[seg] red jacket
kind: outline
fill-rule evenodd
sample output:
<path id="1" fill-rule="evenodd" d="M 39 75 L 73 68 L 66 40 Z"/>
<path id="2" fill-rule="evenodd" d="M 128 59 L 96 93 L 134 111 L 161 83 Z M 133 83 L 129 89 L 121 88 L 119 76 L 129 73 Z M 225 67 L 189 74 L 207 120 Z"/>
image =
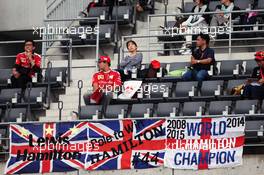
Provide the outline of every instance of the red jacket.
<path id="1" fill-rule="evenodd" d="M 33 59 L 35 63 L 35 64 L 32 68 L 31 63 L 27 57 L 25 52 L 21 53 L 19 53 L 16 57 L 16 61 L 15 65 L 16 63 L 18 70 L 18 72 L 22 73 L 27 74 L 32 78 L 33 77 L 35 73 L 39 73 L 40 68 L 41 64 L 41 56 L 38 54 L 34 53 L 33 55 Z"/>

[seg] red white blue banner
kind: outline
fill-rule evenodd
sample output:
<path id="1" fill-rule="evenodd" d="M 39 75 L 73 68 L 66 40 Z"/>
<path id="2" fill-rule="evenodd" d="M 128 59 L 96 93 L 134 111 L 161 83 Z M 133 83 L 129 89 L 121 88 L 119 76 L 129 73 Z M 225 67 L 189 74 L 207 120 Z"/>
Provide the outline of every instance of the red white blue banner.
<path id="1" fill-rule="evenodd" d="M 203 169 L 223 167 L 232 167 L 242 164 L 242 158 L 244 139 L 245 117 L 231 117 L 229 118 L 217 118 L 213 119 L 209 118 L 197 119 L 151 119 L 133 120 L 129 119 L 92 122 L 75 122 L 32 124 L 14 124 L 10 125 L 10 156 L 5 169 L 5 174 L 43 173 L 74 171 L 80 169 L 89 171 L 96 170 L 140 169 L 151 168 L 161 166 L 180 169 Z"/>
<path id="2" fill-rule="evenodd" d="M 208 169 L 215 168 L 232 167 L 242 165 L 242 158 L 244 141 L 245 117 L 224 117 L 222 118 L 213 118 L 191 119 L 172 119 L 166 121 L 166 134 L 167 138 L 166 143 L 166 149 L 164 163 L 166 167 L 177 169 Z"/>

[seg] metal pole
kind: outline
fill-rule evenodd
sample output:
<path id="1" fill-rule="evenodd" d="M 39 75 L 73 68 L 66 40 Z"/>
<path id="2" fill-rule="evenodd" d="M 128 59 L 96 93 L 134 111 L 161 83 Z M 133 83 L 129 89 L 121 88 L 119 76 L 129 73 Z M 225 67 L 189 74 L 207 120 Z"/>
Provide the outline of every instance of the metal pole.
<path id="1" fill-rule="evenodd" d="M 152 16 L 148 15 L 148 40 L 147 44 L 148 52 L 148 62 L 150 62 L 150 25 L 151 17 Z"/>
<path id="2" fill-rule="evenodd" d="M 229 21 L 230 25 L 229 23 L 230 27 L 230 31 L 231 30 L 229 33 L 229 59 L 231 56 L 232 48 L 231 50 L 232 42 L 232 13 L 230 13 L 230 17 Z"/>
<path id="3" fill-rule="evenodd" d="M 62 117 L 63 101 L 59 101 L 58 103 L 59 115 L 59 121 L 61 121 Z"/>
<path id="4" fill-rule="evenodd" d="M 72 80 L 72 39 L 70 39 L 69 42 L 69 49 L 68 47 L 69 51 L 69 55 L 68 58 L 69 56 L 68 61 L 68 87 L 70 87 L 70 84 Z"/>
<path id="5" fill-rule="evenodd" d="M 32 87 L 32 83 L 30 82 L 28 83 L 27 84 L 27 93 L 28 91 L 27 98 L 27 110 L 26 117 L 26 121 L 28 121 L 28 119 L 31 120 L 31 114 L 30 110 L 31 112 L 30 105 L 30 95 Z"/>
<path id="6" fill-rule="evenodd" d="M 49 61 L 47 65 L 47 70 L 45 71 L 48 71 L 48 83 L 47 98 L 48 98 L 47 101 L 47 109 L 51 108 L 50 107 L 51 100 L 50 97 L 51 86 L 50 88 L 51 85 L 50 84 L 50 80 L 52 65 L 53 64 Z"/>
<path id="7" fill-rule="evenodd" d="M 164 9 L 165 14 L 167 14 L 168 10 L 168 0 L 164 0 L 165 11 Z M 167 16 L 165 16 L 164 25 L 166 28 L 167 26 Z"/>
<path id="8" fill-rule="evenodd" d="M 100 45 L 99 40 L 99 35 L 100 31 L 99 33 L 100 27 L 100 20 L 101 19 L 97 18 L 97 31 L 96 36 L 97 34 L 96 39 L 96 57 L 95 62 L 96 72 L 98 70 L 98 66 L 97 62 L 99 57 L 99 43 Z"/>
<path id="9" fill-rule="evenodd" d="M 79 98 L 78 111 L 78 115 L 80 115 L 81 111 L 81 96 L 83 85 L 83 81 L 81 80 L 79 80 L 78 83 L 79 94 Z"/>

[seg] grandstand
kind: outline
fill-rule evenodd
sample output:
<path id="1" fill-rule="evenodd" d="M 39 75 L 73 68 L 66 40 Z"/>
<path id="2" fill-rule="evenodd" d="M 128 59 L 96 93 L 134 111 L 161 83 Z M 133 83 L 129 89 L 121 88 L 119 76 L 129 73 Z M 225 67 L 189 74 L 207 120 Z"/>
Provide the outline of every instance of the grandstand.
<path id="1" fill-rule="evenodd" d="M 159 71 L 165 70 L 169 73 L 178 70 L 187 70 L 190 65 L 191 54 L 181 54 L 180 50 L 185 41 L 185 37 L 189 35 L 184 33 L 174 33 L 177 25 L 175 20 L 198 14 L 191 11 L 195 3 L 191 0 L 149 0 L 143 12 L 137 11 L 137 3 L 132 0 L 125 0 L 111 1 L 110 5 L 97 6 L 93 7 L 87 13 L 87 5 L 93 1 L 61 0 L 13 0 L 13 2 L 0 1 L 0 8 L 3 14 L 0 18 L 1 23 L 0 30 L 0 142 L 0 173 L 4 174 L 5 165 L 10 155 L 10 141 L 8 128 L 12 124 L 40 124 L 53 122 L 58 123 L 81 121 L 110 121 L 128 119 L 142 119 L 189 118 L 194 119 L 196 117 L 245 116 L 245 144 L 243 148 L 243 166 L 197 171 L 165 168 L 161 166 L 157 168 L 124 170 L 92 171 L 79 170 L 71 172 L 51 173 L 56 174 L 128 174 L 164 175 L 171 174 L 249 174 L 260 175 L 264 174 L 264 128 L 264 99 L 258 98 L 247 98 L 239 94 L 234 95 L 232 92 L 234 88 L 243 84 L 250 78 L 257 64 L 254 58 L 257 51 L 264 51 L 264 0 L 235 0 L 234 4 L 241 10 L 231 12 L 229 23 L 230 33 L 218 34 L 210 43 L 211 47 L 215 52 L 215 64 L 211 66 L 208 72 L 210 77 L 201 83 L 197 81 L 184 81 L 182 76 L 163 75 L 159 74 L 153 78 L 142 77 L 137 74 L 132 75 L 132 80 L 142 81 L 142 89 L 147 89 L 147 93 L 138 93 L 129 99 L 119 99 L 114 97 L 106 108 L 101 104 L 85 104 L 83 97 L 84 93 L 93 93 L 92 78 L 98 70 L 98 58 L 102 55 L 108 55 L 111 59 L 111 69 L 120 69 L 120 63 L 128 53 L 126 42 L 132 40 L 138 44 L 138 52 L 142 53 L 143 58 L 140 70 L 151 67 L 150 62 L 155 59 L 161 63 Z M 23 51 L 25 39 L 33 39 L 36 43 L 36 52 L 41 55 L 42 81 L 32 78 L 32 83 L 27 84 L 27 89 L 13 88 L 11 82 L 12 68 L 15 62 L 17 54 Z M 250 12 L 257 14 L 254 24 L 246 23 L 241 24 L 241 18 Z M 215 7 L 221 3 L 217 0 L 210 0 L 209 6 L 210 12 L 205 12 L 211 19 L 215 13 Z M 196 38 L 192 37 L 192 45 L 196 43 Z M 233 20 L 231 16 L 239 16 Z"/>

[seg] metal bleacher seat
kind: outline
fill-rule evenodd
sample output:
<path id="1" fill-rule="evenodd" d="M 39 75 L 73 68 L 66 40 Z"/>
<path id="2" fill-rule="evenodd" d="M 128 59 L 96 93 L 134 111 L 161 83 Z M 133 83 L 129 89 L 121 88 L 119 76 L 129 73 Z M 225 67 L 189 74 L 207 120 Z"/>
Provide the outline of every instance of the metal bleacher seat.
<path id="1" fill-rule="evenodd" d="M 232 79 L 234 76 L 234 69 L 235 71 L 238 67 L 238 74 L 241 74 L 242 70 L 241 68 L 242 66 L 242 60 L 223 60 L 225 61 L 220 61 L 220 69 L 217 71 L 219 71 L 218 75 L 214 75 L 213 74 L 212 79 Z"/>
<path id="2" fill-rule="evenodd" d="M 174 71 L 177 70 L 184 69 L 189 66 L 190 66 L 190 62 L 176 62 L 174 63 L 166 63 L 169 65 L 169 69 L 168 72 Z M 178 80 L 181 80 L 182 78 L 182 76 L 179 76 L 179 77 L 167 75 L 167 76 L 161 78 L 161 81 L 170 81 L 174 82 Z"/>
<path id="3" fill-rule="evenodd" d="M 0 76 L 1 74 L 0 79 L 0 87 L 6 87 L 8 84 L 8 79 L 10 79 L 12 72 L 12 70 L 10 69 L 0 69 Z"/>
<path id="4" fill-rule="evenodd" d="M 223 94 L 220 98 L 224 100 L 230 100 L 239 99 L 241 98 L 241 94 L 239 95 L 232 95 L 231 92 L 232 94 L 232 89 L 236 87 L 245 83 L 246 81 L 246 79 L 238 79 L 234 80 L 230 80 L 227 82 L 227 86 L 225 90 L 224 95 Z"/>
<path id="5" fill-rule="evenodd" d="M 16 122 L 18 118 L 22 117 L 21 118 L 23 122 L 24 121 L 26 120 L 27 109 L 25 108 L 11 108 L 10 110 L 10 108 L 6 110 L 4 116 L 4 122 Z"/>
<path id="6" fill-rule="evenodd" d="M 132 24 L 133 22 L 133 7 L 131 6 L 120 6 L 116 7 L 116 5 L 113 9 L 112 14 L 112 20 L 116 20 L 117 19 L 119 24 L 123 25 L 128 24 Z"/>
<path id="7" fill-rule="evenodd" d="M 24 97 L 24 103 L 27 104 L 29 102 L 31 105 L 40 107 L 46 102 L 47 92 L 47 88 L 45 87 L 38 87 L 34 88 L 31 88 L 30 92 L 29 91 L 28 89 L 25 90 Z M 30 95 L 28 94 L 30 93 Z"/>
<path id="8" fill-rule="evenodd" d="M 216 6 L 220 4 L 220 1 L 216 0 L 218 1 L 210 1 L 209 6 L 209 10 L 211 11 L 215 11 L 216 7 Z"/>
<path id="9" fill-rule="evenodd" d="M 237 114 L 250 114 L 250 110 L 253 110 L 254 108 L 254 113 L 256 113 L 257 112 L 259 108 L 258 104 L 258 100 L 240 100 L 236 101 L 236 103 L 234 109 L 234 113 Z"/>
<path id="10" fill-rule="evenodd" d="M 194 6 L 194 3 L 192 2 L 186 2 L 185 1 L 184 6 L 183 12 L 186 13 L 191 13 L 192 10 Z"/>
<path id="11" fill-rule="evenodd" d="M 100 20 L 100 24 L 108 23 L 106 22 L 108 21 L 110 16 L 109 13 L 109 7 L 94 7 L 92 8 L 91 8 L 89 12 L 88 17 L 98 17 Z M 80 23 L 81 26 L 96 24 L 97 24 L 97 20 L 95 19 L 84 19 L 86 20 L 81 20 Z"/>
<path id="12" fill-rule="evenodd" d="M 223 90 L 224 82 L 223 80 L 214 80 L 212 81 L 204 81 L 202 82 L 202 86 L 200 90 L 201 94 L 201 95 L 202 96 L 197 98 L 210 99 L 216 98 L 215 97 L 223 94 Z"/>
<path id="13" fill-rule="evenodd" d="M 112 43 L 114 40 L 115 25 L 113 24 L 101 24 L 99 27 L 99 43 L 101 44 L 105 44 Z M 85 44 L 96 44 L 97 35 L 95 34 L 90 34 L 92 35 L 88 35 L 85 40 Z"/>
<path id="14" fill-rule="evenodd" d="M 175 92 L 175 97 L 170 98 L 173 100 L 182 101 L 188 101 L 190 99 L 189 92 L 193 90 L 194 90 L 194 96 L 198 95 L 197 94 L 197 88 L 198 82 L 196 81 L 191 81 L 187 82 L 177 82 Z"/>
<path id="15" fill-rule="evenodd" d="M 126 118 L 128 109 L 128 105 L 108 105 L 105 113 L 104 118 L 115 119 L 119 118 L 119 115 L 123 116 L 120 118 Z"/>
<path id="16" fill-rule="evenodd" d="M 140 104 L 133 104 L 132 107 L 130 114 L 130 117 L 133 118 L 144 118 L 145 113 L 146 114 L 149 114 L 149 117 L 152 117 L 153 115 L 153 111 L 154 105 L 151 103 L 144 103 Z"/>
<path id="17" fill-rule="evenodd" d="M 159 103 L 157 107 L 157 112 L 156 110 L 157 117 L 170 117 L 171 112 L 172 113 L 176 116 L 180 115 L 179 114 L 180 104 L 178 103 Z"/>
<path id="18" fill-rule="evenodd" d="M 244 71 L 244 74 L 243 75 L 239 75 L 239 77 L 246 77 L 244 78 L 250 77 L 252 73 L 254 68 L 257 67 L 257 64 L 255 60 L 245 60 L 247 61 L 243 61 L 243 65 L 246 67 L 243 67 Z"/>
<path id="19" fill-rule="evenodd" d="M 143 85 L 145 98 L 144 97 L 143 101 L 161 101 L 164 99 L 162 98 L 167 98 L 171 96 L 171 92 L 173 84 L 174 83 L 148 83 Z"/>
<path id="20" fill-rule="evenodd" d="M 48 74 L 49 74 L 48 72 L 50 71 L 50 81 L 51 87 L 62 87 L 64 83 L 66 83 L 67 72 L 67 68 L 65 67 L 57 67 L 55 68 L 56 67 L 48 69 L 47 69 L 45 73 L 45 81 L 47 84 L 48 80 Z"/>
<path id="21" fill-rule="evenodd" d="M 264 116 L 258 117 L 256 117 L 250 116 L 250 118 L 248 117 L 246 118 L 245 133 L 245 138 L 246 143 L 258 143 L 262 140 L 261 139 L 262 136 L 258 134 L 258 131 L 262 132 L 261 131 L 261 130 L 264 126 L 264 121 L 262 117 Z"/>
<path id="22" fill-rule="evenodd" d="M 102 115 L 102 106 L 100 105 L 87 105 L 85 106 L 81 106 L 79 115 L 79 119 L 93 119 L 93 116 L 96 115 L 98 115 L 96 116 L 100 119 Z"/>
<path id="23" fill-rule="evenodd" d="M 201 112 L 201 115 L 203 115 L 205 111 L 205 107 L 206 103 L 204 102 L 185 102 L 183 106 L 182 115 L 185 116 L 196 116 L 197 114 L 197 112 Z"/>
<path id="24" fill-rule="evenodd" d="M 11 89 L 2 89 L 0 95 L 0 102 L 1 106 L 6 105 L 7 102 L 14 103 L 19 103 L 21 100 L 22 89 L 18 88 L 15 88 Z M 16 99 L 16 101 L 11 100 L 13 99 Z"/>
<path id="25" fill-rule="evenodd" d="M 208 112 L 209 115 L 222 115 L 225 110 L 228 114 L 232 111 L 231 110 L 232 101 L 211 101 L 209 105 Z"/>
<path id="26" fill-rule="evenodd" d="M 177 62 L 173 63 L 169 63 L 170 67 L 169 71 L 172 71 L 181 69 L 185 69 L 186 67 L 190 66 L 190 62 Z"/>
<path id="27" fill-rule="evenodd" d="M 257 9 L 264 9 L 264 0 L 258 0 Z"/>
<path id="28" fill-rule="evenodd" d="M 248 8 L 250 3 L 251 5 L 253 2 L 253 0 L 237 0 L 239 1 L 234 1 L 235 6 L 239 7 L 241 10 L 244 10 Z"/>

